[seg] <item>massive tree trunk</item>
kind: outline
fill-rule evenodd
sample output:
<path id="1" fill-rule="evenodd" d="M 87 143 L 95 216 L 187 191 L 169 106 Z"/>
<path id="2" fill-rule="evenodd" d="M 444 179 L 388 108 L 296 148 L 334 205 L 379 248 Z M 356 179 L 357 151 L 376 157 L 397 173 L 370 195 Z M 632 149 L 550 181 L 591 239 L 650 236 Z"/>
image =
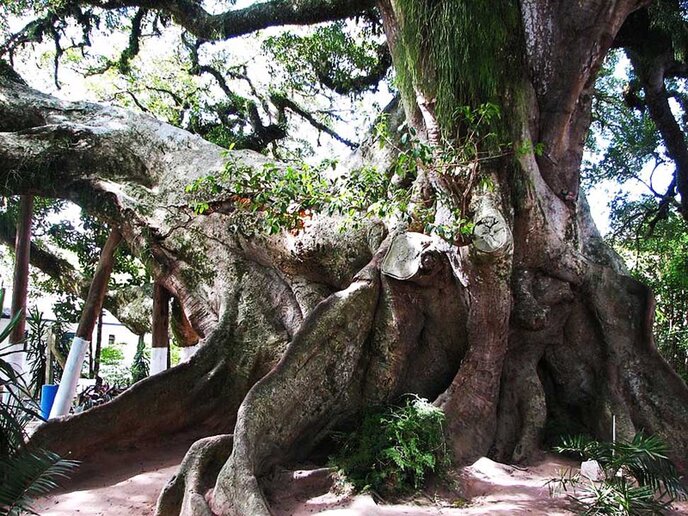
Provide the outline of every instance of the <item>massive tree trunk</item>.
<path id="1" fill-rule="evenodd" d="M 678 459 L 688 457 L 688 388 L 655 351 L 651 332 L 654 305 L 651 291 L 628 276 L 621 261 L 601 240 L 579 188 L 579 169 L 590 116 L 590 93 L 596 71 L 626 16 L 643 3 L 635 0 L 577 2 L 522 0 L 517 11 L 523 32 L 524 59 L 513 63 L 517 94 L 507 96 L 505 113 L 514 147 L 530 141 L 543 144 L 542 154 L 522 153 L 474 164 L 483 180 L 460 183 L 461 174 L 445 174 L 431 166 L 417 174 L 415 190 L 464 209 L 476 226 L 471 244 L 450 243 L 381 221 L 370 221 L 340 233 L 338 220 L 318 215 L 300 233 L 246 237 L 232 229 L 235 197 L 215 198 L 203 215 L 194 215 L 184 187 L 198 178 L 220 171 L 228 159 L 247 167 L 261 167 L 267 159 L 250 151 L 234 151 L 228 157 L 215 145 L 145 116 L 99 105 L 62 102 L 30 89 L 7 69 L 0 76 L 0 172 L 6 192 L 68 198 L 106 219 L 153 269 L 158 282 L 178 299 L 204 346 L 190 362 L 142 381 L 109 404 L 39 427 L 33 442 L 81 457 L 113 440 L 124 443 L 190 427 L 202 434 L 234 433 L 195 444 L 180 473 L 160 498 L 159 513 L 209 514 L 203 491 L 215 484 L 210 507 L 218 514 L 268 514 L 259 479 L 277 465 L 304 455 L 331 430 L 356 415 L 368 404 L 394 400 L 411 391 L 432 399 L 445 410 L 456 461 L 465 461 L 486 454 L 505 461 L 531 460 L 549 433 L 585 431 L 604 439 L 610 438 L 612 415 L 625 438 L 640 429 L 663 436 Z M 444 145 L 441 117 L 436 118 L 433 79 L 446 72 L 434 56 L 413 69 L 404 103 L 409 123 L 436 145 Z M 408 1 L 383 1 L 380 8 L 397 69 L 411 42 L 403 24 Z"/>

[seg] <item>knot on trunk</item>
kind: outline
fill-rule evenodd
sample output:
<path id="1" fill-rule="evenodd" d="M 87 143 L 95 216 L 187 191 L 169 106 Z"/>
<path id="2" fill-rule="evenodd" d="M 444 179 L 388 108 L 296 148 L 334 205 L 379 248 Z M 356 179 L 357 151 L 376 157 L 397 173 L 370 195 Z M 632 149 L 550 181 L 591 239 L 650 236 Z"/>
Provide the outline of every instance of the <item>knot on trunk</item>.
<path id="1" fill-rule="evenodd" d="M 473 249 L 478 257 L 500 258 L 509 254 L 513 248 L 513 238 L 509 223 L 502 212 L 503 208 L 503 203 L 499 192 L 485 187 L 479 187 L 471 198 L 470 209 L 474 212 Z M 494 179 L 493 184 L 499 184 Z"/>

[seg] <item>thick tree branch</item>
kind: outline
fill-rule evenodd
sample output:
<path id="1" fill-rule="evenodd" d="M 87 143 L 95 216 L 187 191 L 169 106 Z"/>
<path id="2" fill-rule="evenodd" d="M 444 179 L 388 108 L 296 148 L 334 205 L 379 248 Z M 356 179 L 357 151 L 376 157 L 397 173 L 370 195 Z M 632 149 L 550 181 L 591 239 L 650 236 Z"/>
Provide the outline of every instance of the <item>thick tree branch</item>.
<path id="1" fill-rule="evenodd" d="M 127 7 L 137 7 L 160 11 L 171 15 L 174 21 L 199 38 L 207 40 L 224 40 L 248 34 L 269 27 L 287 25 L 306 25 L 326 22 L 355 16 L 375 7 L 375 0 L 276 0 L 252 5 L 243 9 L 233 10 L 214 15 L 207 12 L 200 3 L 193 0 L 175 0 L 171 1 L 155 0 L 85 0 L 84 4 L 107 9 L 119 9 Z"/>
<path id="2" fill-rule="evenodd" d="M 309 112 L 285 96 L 276 94 L 271 97 L 272 102 L 280 109 L 288 109 L 301 117 L 316 129 L 325 133 L 332 137 L 334 139 L 344 144 L 353 149 L 356 149 L 359 145 L 354 142 L 343 137 L 331 128 L 319 121 Z"/>
<path id="3" fill-rule="evenodd" d="M 570 152 L 573 147 L 582 145 L 589 126 L 590 92 L 597 72 L 618 31 L 631 12 L 647 4 L 650 0 L 622 0 L 612 4 L 603 0 L 592 0 L 584 2 L 520 0 L 525 35 L 526 55 L 540 111 L 538 125 L 531 128 L 533 138 L 545 145 L 545 153 L 537 159 L 541 173 L 551 190 L 556 193 L 567 191 L 577 195 L 579 187 L 580 153 Z"/>
<path id="4" fill-rule="evenodd" d="M 212 269 L 212 264 L 227 260 L 228 254 L 275 269 L 289 276 L 298 276 L 334 288 L 343 288 L 371 251 L 367 233 L 376 223 L 365 224 L 345 238 L 338 229 L 338 223 L 327 218 L 313 222 L 305 233 L 296 237 L 301 242 L 295 254 L 292 236 L 281 234 L 265 239 L 245 239 L 239 234 L 227 231 L 232 219 L 234 193 L 222 190 L 213 201 L 224 202 L 226 208 L 198 217 L 190 216 L 192 200 L 185 191 L 186 186 L 198 179 L 213 176 L 220 177 L 229 160 L 245 168 L 262 167 L 268 162 L 264 156 L 250 151 L 225 150 L 196 136 L 143 114 L 98 104 L 65 102 L 33 90 L 0 65 L 0 191 L 14 194 L 31 194 L 68 199 L 97 214 L 120 230 L 131 250 L 151 266 L 153 273 L 182 303 L 195 331 L 203 338 L 217 323 L 219 305 L 208 302 L 209 292 L 224 292 L 226 278 Z M 333 235 L 325 245 L 313 236 Z"/>
<path id="5" fill-rule="evenodd" d="M 200 64 L 198 50 L 203 43 L 199 38 L 192 42 L 182 37 L 184 44 L 189 49 L 189 55 L 192 65 L 190 73 L 198 75 L 207 74 L 213 78 L 226 96 L 226 101 L 216 111 L 221 123 L 229 127 L 235 126 L 227 115 L 232 115 L 238 118 L 240 123 L 249 124 L 254 131 L 250 134 L 242 136 L 235 141 L 235 148 L 253 150 L 260 153 L 271 143 L 287 136 L 286 129 L 282 123 L 265 125 L 262 120 L 256 104 L 253 100 L 246 99 L 234 93 L 230 88 L 223 73 L 213 66 Z M 200 125 L 192 128 L 203 136 L 215 127 L 214 123 Z M 253 94 L 262 100 L 249 81 Z"/>
<path id="6" fill-rule="evenodd" d="M 675 176 L 676 188 L 681 197 L 681 211 L 684 218 L 688 221 L 688 147 L 684 133 L 671 110 L 669 99 L 664 83 L 666 67 L 667 63 L 674 61 L 671 57 L 663 54 L 655 55 L 642 55 L 634 50 L 628 50 L 628 54 L 645 92 L 645 103 L 658 131 L 661 135 L 668 154 L 675 164 Z"/>

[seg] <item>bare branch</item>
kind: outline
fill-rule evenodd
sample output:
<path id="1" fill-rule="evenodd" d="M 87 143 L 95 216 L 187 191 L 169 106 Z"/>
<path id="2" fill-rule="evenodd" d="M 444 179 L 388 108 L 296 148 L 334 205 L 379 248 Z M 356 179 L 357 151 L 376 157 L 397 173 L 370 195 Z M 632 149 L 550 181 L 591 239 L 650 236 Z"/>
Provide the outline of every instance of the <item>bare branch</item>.
<path id="1" fill-rule="evenodd" d="M 344 144 L 353 149 L 356 149 L 359 145 L 356 143 L 341 136 L 331 128 L 315 119 L 312 114 L 291 100 L 284 96 L 275 94 L 271 98 L 272 102 L 280 109 L 288 109 L 300 116 L 318 130 L 324 132 L 336 140 Z"/>
<path id="2" fill-rule="evenodd" d="M 641 50 L 629 49 L 627 52 L 645 93 L 645 102 L 650 115 L 662 137 L 668 154 L 675 163 L 675 181 L 678 192 L 681 196 L 681 212 L 688 221 L 688 146 L 686 142 L 685 135 L 671 110 L 669 99 L 664 82 L 667 64 L 674 61 L 668 55 L 662 52 L 655 54 L 653 49 L 645 53 Z"/>
<path id="3" fill-rule="evenodd" d="M 248 34 L 269 27 L 287 25 L 306 25 L 332 21 L 359 15 L 375 7 L 375 0 L 276 0 L 252 5 L 243 9 L 231 10 L 215 15 L 208 13 L 199 2 L 192 0 L 175 0 L 171 1 L 155 0 L 87 0 L 81 3 L 105 9 L 119 9 L 129 7 L 139 7 L 159 11 L 171 15 L 174 21 L 196 36 L 205 40 L 224 40 Z"/>

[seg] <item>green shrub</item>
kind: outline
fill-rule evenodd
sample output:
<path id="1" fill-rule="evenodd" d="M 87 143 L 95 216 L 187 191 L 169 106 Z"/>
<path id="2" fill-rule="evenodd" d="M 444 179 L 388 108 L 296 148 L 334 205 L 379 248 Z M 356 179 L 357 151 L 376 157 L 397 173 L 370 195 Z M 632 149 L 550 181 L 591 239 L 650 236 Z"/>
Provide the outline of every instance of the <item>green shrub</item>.
<path id="1" fill-rule="evenodd" d="M 668 447 L 656 436 L 647 436 L 639 432 L 631 441 L 601 442 L 582 436 L 564 437 L 560 446 L 555 447 L 555 451 L 584 460 L 597 460 L 603 471 L 604 477 L 601 481 L 593 482 L 570 470 L 564 472 L 560 478 L 549 480 L 550 491 L 562 490 L 568 493 L 582 514 L 610 514 L 622 516 L 628 515 L 661 514 L 667 510 L 674 499 L 685 499 L 687 494 L 675 466 L 668 457 Z"/>
<path id="2" fill-rule="evenodd" d="M 357 490 L 391 494 L 398 494 L 421 488 L 427 475 L 432 472 L 439 472 L 449 464 L 443 429 L 445 419 L 444 412 L 423 399 L 414 397 L 409 399 L 401 406 L 396 406 L 374 411 L 365 415 L 359 428 L 342 438 L 342 445 L 337 455 L 331 458 L 331 464 L 338 469 Z"/>
<path id="3" fill-rule="evenodd" d="M 103 347 L 101 351 L 99 376 L 101 377 L 104 383 L 110 386 L 126 387 L 131 384 L 131 376 L 129 367 L 124 364 L 124 354 L 121 348 L 123 344 L 119 344 Z"/>
<path id="4" fill-rule="evenodd" d="M 124 354 L 121 349 L 117 347 L 122 345 L 115 345 L 113 346 L 106 346 L 101 349 L 100 362 L 101 366 L 114 366 L 119 365 L 123 362 L 124 358 Z"/>

